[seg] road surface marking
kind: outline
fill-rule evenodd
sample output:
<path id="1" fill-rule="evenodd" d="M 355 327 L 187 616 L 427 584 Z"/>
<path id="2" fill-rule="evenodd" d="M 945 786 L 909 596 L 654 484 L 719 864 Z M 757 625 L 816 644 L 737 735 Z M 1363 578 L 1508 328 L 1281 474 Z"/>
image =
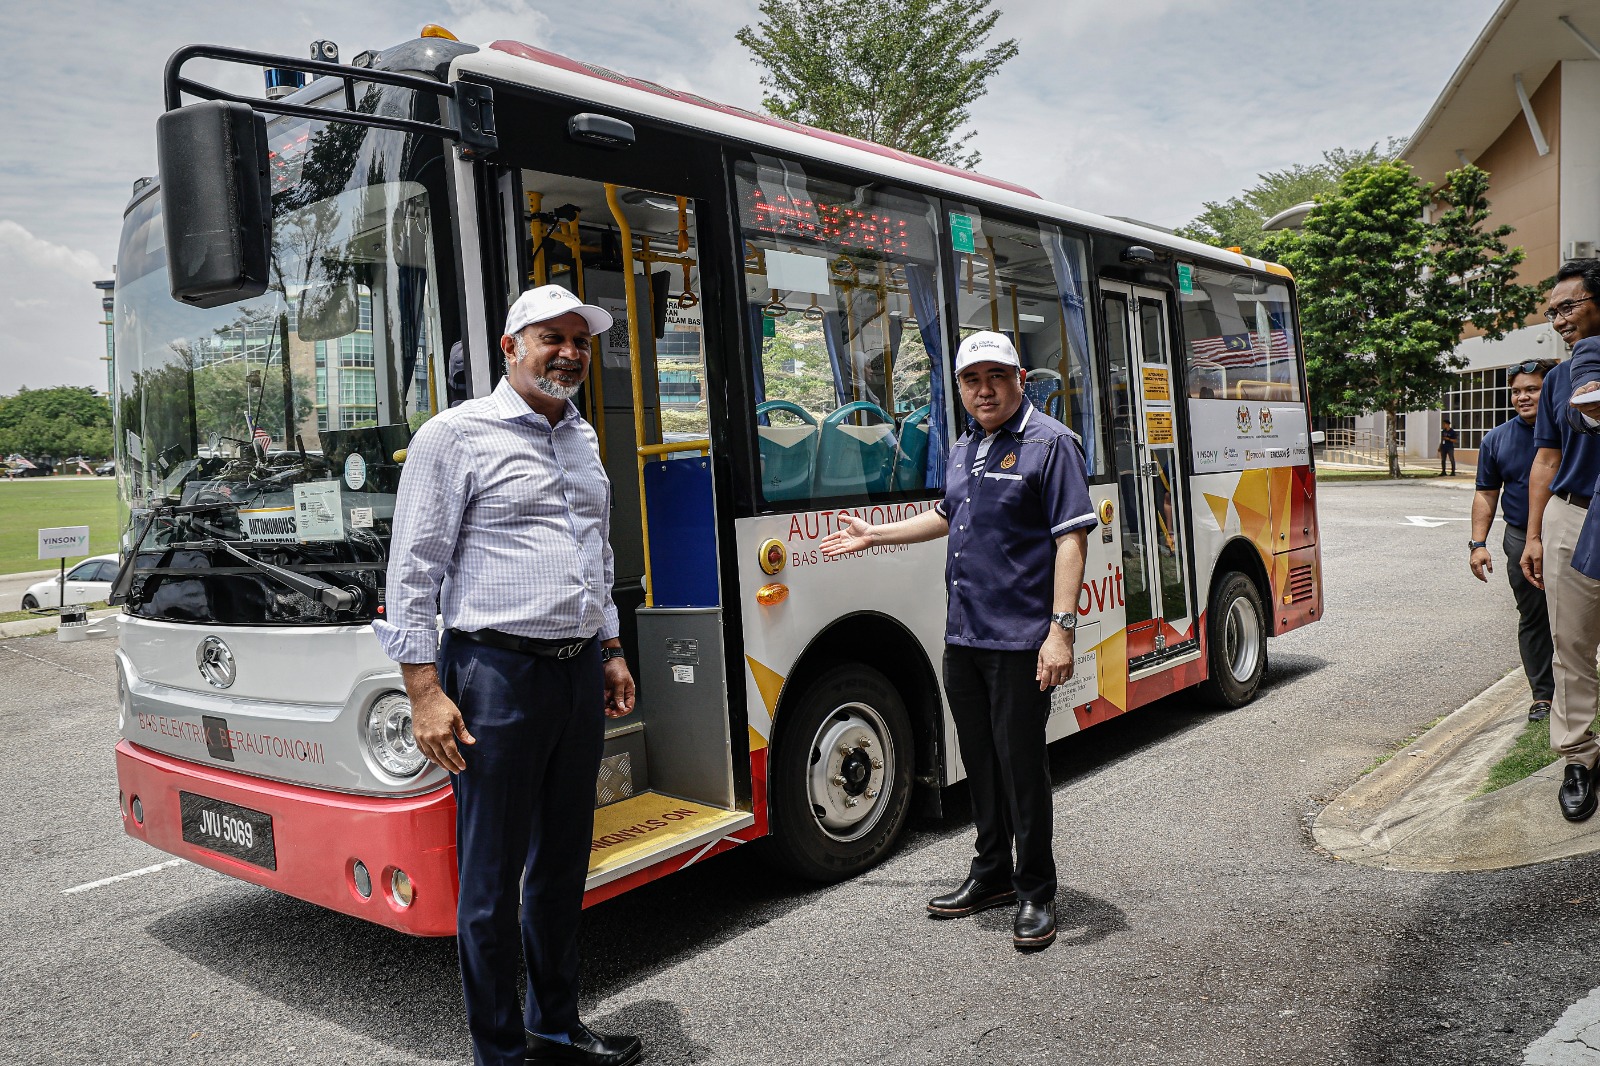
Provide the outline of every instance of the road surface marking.
<path id="1" fill-rule="evenodd" d="M 175 858 L 154 865 L 95 881 L 79 885 L 63 890 L 63 894 L 76 894 L 103 887 L 187 863 L 187 859 Z"/>
<path id="2" fill-rule="evenodd" d="M 1398 524 L 1427 528 L 1438 527 L 1448 522 L 1468 522 L 1471 518 L 1465 517 L 1457 517 L 1441 518 L 1417 515 L 1406 515 L 1406 521 Z"/>

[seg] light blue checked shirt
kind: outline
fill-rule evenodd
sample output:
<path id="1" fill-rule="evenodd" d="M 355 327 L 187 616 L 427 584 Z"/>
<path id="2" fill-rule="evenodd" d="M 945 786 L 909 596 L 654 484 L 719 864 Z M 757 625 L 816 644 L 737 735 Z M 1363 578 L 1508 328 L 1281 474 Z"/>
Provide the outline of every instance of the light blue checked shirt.
<path id="1" fill-rule="evenodd" d="M 398 489 L 388 563 L 385 617 L 372 623 L 387 656 L 400 663 L 429 663 L 437 658 L 436 602 L 445 627 L 470 631 L 489 628 L 521 636 L 556 639 L 618 636 L 619 624 L 611 593 L 615 569 L 609 539 L 610 483 L 599 459 L 596 434 L 571 403 L 554 428 L 503 379 L 490 396 L 466 402 L 425 422 L 410 443 Z"/>

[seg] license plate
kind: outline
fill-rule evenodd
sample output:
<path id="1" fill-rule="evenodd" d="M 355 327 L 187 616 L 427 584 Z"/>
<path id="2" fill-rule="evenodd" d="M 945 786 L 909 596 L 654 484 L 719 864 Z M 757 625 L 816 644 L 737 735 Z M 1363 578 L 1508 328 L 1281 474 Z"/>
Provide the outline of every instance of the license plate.
<path id="1" fill-rule="evenodd" d="M 270 870 L 277 870 L 271 815 L 215 799 L 180 791 L 180 807 L 182 823 L 182 837 L 184 841 Z"/>

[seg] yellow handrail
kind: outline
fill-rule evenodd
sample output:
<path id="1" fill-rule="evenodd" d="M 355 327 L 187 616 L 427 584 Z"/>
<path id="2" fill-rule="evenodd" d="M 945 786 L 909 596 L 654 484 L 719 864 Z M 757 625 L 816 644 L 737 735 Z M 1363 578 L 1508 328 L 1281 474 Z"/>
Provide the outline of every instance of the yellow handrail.
<path id="1" fill-rule="evenodd" d="M 623 260 L 623 279 L 628 320 L 629 351 L 635 437 L 635 444 L 643 448 L 644 427 L 642 377 L 640 362 L 642 346 L 639 333 L 639 319 L 634 271 L 633 241 L 631 227 L 621 207 L 616 185 L 607 182 L 604 186 L 608 205 L 618 226 Z M 650 538 L 645 493 L 645 458 L 642 454 L 637 457 L 640 517 L 643 546 L 645 606 L 653 606 L 653 584 L 651 574 Z"/>
<path id="2" fill-rule="evenodd" d="M 710 442 L 708 438 L 701 438 L 682 441 L 640 446 L 637 453 L 642 457 L 670 454 L 683 451 L 696 451 L 703 455 L 709 454 Z"/>

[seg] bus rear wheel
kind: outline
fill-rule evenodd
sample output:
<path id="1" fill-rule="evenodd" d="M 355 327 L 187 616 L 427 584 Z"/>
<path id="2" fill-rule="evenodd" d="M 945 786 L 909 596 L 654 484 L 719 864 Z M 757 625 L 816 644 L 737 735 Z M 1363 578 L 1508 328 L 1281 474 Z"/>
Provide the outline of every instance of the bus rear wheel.
<path id="1" fill-rule="evenodd" d="M 785 870 L 809 879 L 830 882 L 850 877 L 874 865 L 890 850 L 907 817 L 913 777 L 913 750 L 910 720 L 898 692 L 881 673 L 858 663 L 832 668 L 816 679 L 782 715 L 773 747 L 769 796 L 773 835 L 770 857 Z"/>
<path id="2" fill-rule="evenodd" d="M 1201 694 L 1207 703 L 1223 709 L 1232 709 L 1248 703 L 1258 691 L 1267 664 L 1267 624 L 1259 592 L 1249 576 L 1236 572 L 1229 572 L 1219 576 L 1208 612 L 1207 625 L 1209 677 L 1201 686 Z"/>

